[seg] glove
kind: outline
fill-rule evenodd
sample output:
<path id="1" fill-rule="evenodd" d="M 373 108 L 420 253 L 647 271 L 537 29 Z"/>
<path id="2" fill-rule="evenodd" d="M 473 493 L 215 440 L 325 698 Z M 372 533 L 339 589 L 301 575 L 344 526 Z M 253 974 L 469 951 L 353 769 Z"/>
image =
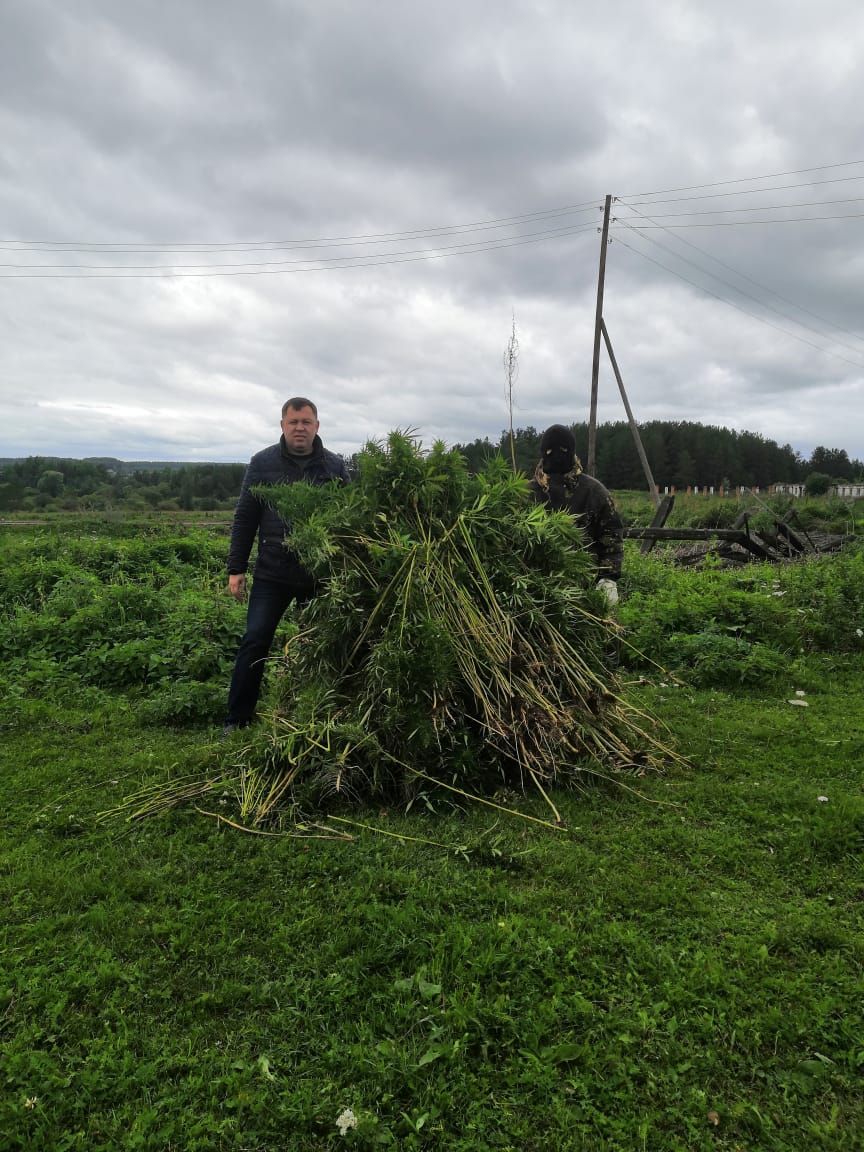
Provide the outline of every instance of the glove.
<path id="1" fill-rule="evenodd" d="M 616 582 L 608 578 L 605 578 L 598 581 L 596 587 L 600 591 L 605 595 L 609 607 L 611 608 L 618 604 L 620 598 Z"/>

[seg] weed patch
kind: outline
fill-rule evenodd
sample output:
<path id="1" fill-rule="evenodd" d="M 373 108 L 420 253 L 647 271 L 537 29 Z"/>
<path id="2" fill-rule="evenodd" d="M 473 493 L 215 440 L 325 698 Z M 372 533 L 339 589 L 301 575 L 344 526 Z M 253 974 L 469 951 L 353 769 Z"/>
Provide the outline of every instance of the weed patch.
<path id="1" fill-rule="evenodd" d="M 686 687 L 645 665 L 628 689 L 632 704 L 654 714 L 693 767 L 634 780 L 639 793 L 604 788 L 554 793 L 567 831 L 550 831 L 428 793 L 405 810 L 330 806 L 320 813 L 352 818 L 351 840 L 243 836 L 186 806 L 139 824 L 99 823 L 95 817 L 138 789 L 209 773 L 215 784 L 207 799 L 217 813 L 236 814 L 237 796 L 225 784 L 236 749 L 154 710 L 164 691 L 158 679 L 121 688 L 96 676 L 83 684 L 63 670 L 75 647 L 8 656 L 18 680 L 43 669 L 43 680 L 7 695 L 0 736 L 4 820 L 0 835 L 0 1145 L 11 1152 L 153 1150 L 455 1149 L 459 1152 L 581 1150 L 843 1152 L 861 1147 L 864 959 L 862 657 L 854 643 L 830 649 L 815 611 L 804 615 L 797 648 L 767 683 Z M 753 641 L 771 647 L 796 578 L 852 602 L 843 556 L 836 575 L 793 576 L 782 597 L 706 572 L 703 581 L 727 597 L 713 614 L 747 621 Z M 194 565 L 165 579 L 192 633 L 205 629 L 206 578 Z M 670 600 L 665 574 L 650 559 L 631 578 Z M 224 674 L 199 681 L 183 673 L 171 688 L 176 694 L 214 687 Z M 63 624 L 89 603 L 75 596 L 56 617 Z M 162 653 L 172 661 L 179 634 L 165 632 Z M 745 602 L 750 593 L 770 604 L 761 616 Z M 119 642 L 158 637 L 158 625 Z"/>
<path id="2" fill-rule="evenodd" d="M 655 661 L 699 686 L 769 685 L 785 675 L 800 657 L 815 653 L 843 654 L 864 651 L 864 548 L 854 544 L 838 555 L 820 556 L 798 563 L 753 565 L 742 571 L 677 569 L 659 558 L 641 556 L 628 545 L 623 585 L 625 596 L 618 614 L 625 631 L 624 659 L 631 668 L 647 667 Z"/>

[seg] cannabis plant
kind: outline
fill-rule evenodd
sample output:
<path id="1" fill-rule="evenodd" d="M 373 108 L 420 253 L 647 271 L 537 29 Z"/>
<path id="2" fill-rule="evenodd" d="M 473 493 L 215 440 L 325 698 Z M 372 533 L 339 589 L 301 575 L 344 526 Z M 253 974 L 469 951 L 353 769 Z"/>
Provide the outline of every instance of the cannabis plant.
<path id="1" fill-rule="evenodd" d="M 572 518 L 534 503 L 523 475 L 514 475 L 502 459 L 491 459 L 477 476 L 470 476 L 459 452 L 438 442 L 426 453 L 412 434 L 397 431 L 359 453 L 356 481 L 346 487 L 297 484 L 258 489 L 289 525 L 286 540 L 318 582 L 319 592 L 298 617 L 299 627 L 279 660 L 271 753 L 244 774 L 244 815 L 262 820 L 300 780 L 363 798 L 410 795 L 418 781 L 430 781 L 468 794 L 534 786 L 547 796 L 552 781 L 577 779 L 584 773 L 650 761 L 652 744 L 620 697 L 608 659 L 616 628 L 594 586 L 593 561 Z"/>

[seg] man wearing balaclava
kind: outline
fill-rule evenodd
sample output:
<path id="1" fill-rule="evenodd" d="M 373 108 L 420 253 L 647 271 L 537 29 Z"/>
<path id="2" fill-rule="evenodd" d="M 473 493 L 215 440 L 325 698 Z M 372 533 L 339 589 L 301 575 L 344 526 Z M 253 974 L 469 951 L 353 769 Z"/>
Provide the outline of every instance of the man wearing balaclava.
<path id="1" fill-rule="evenodd" d="M 555 423 L 544 432 L 541 441 L 541 457 L 530 485 L 535 500 L 543 503 L 551 510 L 568 511 L 585 534 L 588 546 L 597 563 L 597 587 L 604 592 L 611 606 L 618 602 L 617 582 L 620 578 L 623 558 L 623 526 L 620 516 L 608 491 L 599 481 L 583 472 L 576 454 L 576 440 L 571 428 Z"/>

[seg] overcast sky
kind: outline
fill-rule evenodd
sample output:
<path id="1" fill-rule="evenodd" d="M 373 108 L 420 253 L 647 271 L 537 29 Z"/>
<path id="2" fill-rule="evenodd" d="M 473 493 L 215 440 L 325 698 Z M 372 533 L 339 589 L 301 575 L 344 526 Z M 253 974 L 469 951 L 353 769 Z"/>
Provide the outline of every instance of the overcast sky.
<path id="1" fill-rule="evenodd" d="M 503 358 L 514 318 L 519 344 L 514 420 L 518 427 L 588 419 L 603 197 L 616 196 L 607 255 L 604 317 L 637 420 L 690 420 L 756 431 L 805 453 L 821 443 L 864 459 L 864 9 L 859 0 L 744 0 L 586 4 L 570 0 L 246 0 L 0 0 L 0 455 L 116 456 L 125 459 L 243 460 L 277 438 L 280 403 L 296 393 L 318 402 L 324 443 L 346 453 L 396 427 L 416 429 L 425 443 L 496 439 L 508 423 Z M 623 405 L 604 349 L 599 380 L 599 420 L 624 419 Z"/>

